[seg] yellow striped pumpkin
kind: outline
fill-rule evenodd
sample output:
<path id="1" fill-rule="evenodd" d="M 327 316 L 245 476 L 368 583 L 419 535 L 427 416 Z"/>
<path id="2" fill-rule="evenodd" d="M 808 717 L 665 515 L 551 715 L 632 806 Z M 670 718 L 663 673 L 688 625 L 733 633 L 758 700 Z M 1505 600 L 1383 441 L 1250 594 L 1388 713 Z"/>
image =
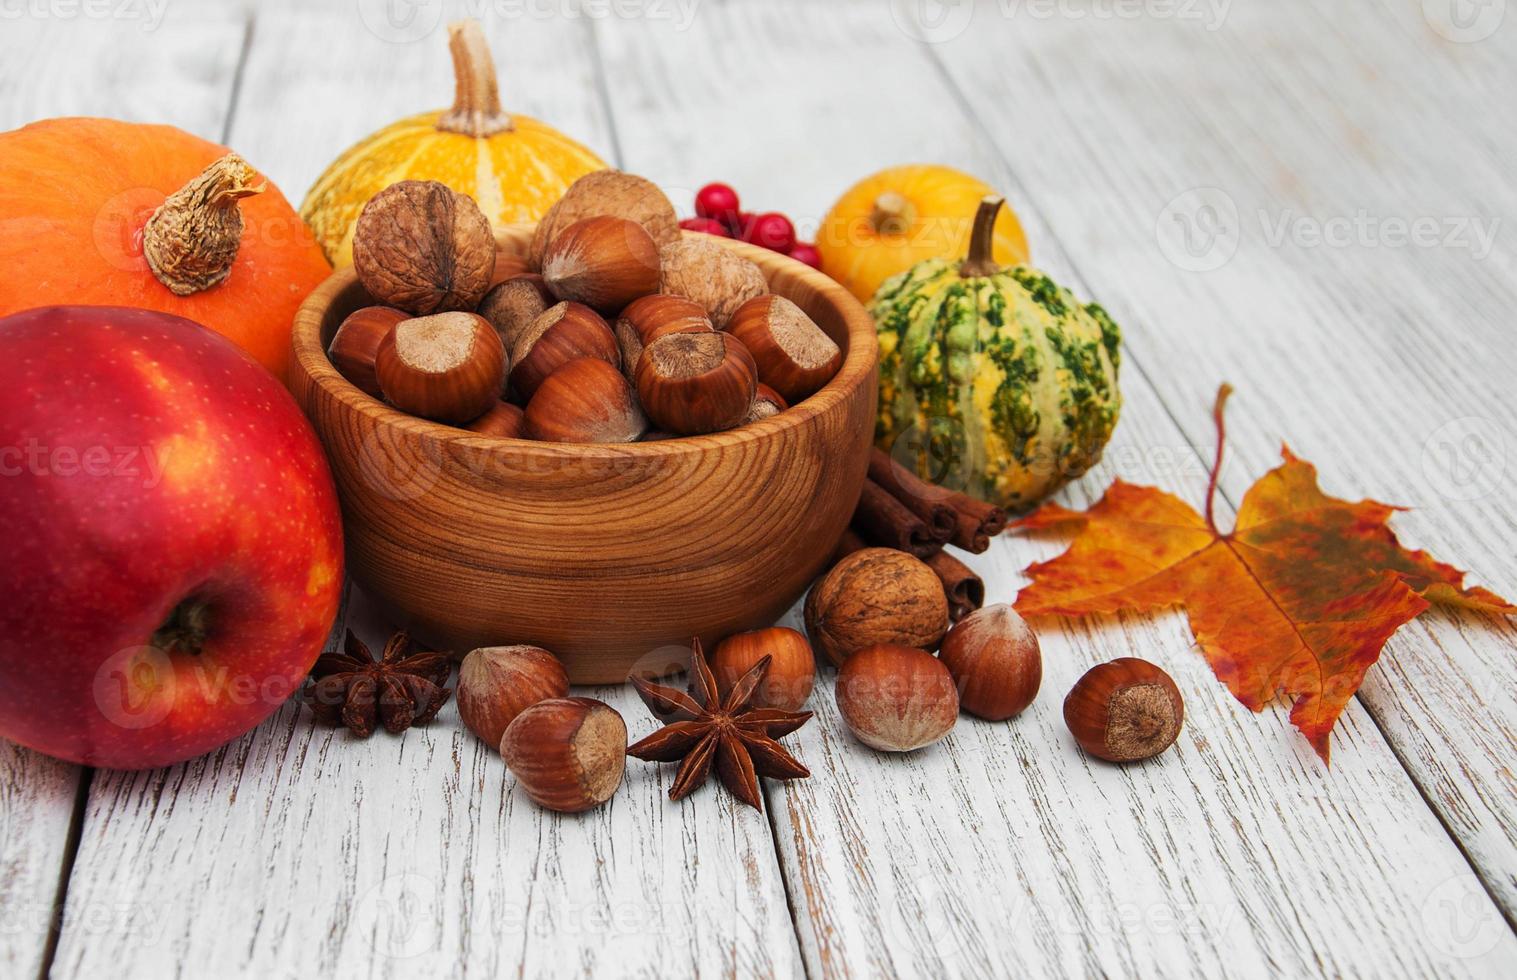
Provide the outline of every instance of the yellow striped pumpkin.
<path id="1" fill-rule="evenodd" d="M 371 134 L 344 152 L 318 179 L 302 204 L 301 213 L 333 265 L 351 264 L 353 228 L 364 205 L 374 195 L 395 182 L 411 179 L 439 181 L 475 199 L 497 230 L 506 224 L 537 221 L 577 177 L 608 165 L 587 148 L 544 123 L 522 115 L 508 115 L 501 109 L 493 64 L 479 23 L 471 20 L 449 25 L 449 44 L 456 74 L 457 94 L 452 109 L 412 115 Z"/>

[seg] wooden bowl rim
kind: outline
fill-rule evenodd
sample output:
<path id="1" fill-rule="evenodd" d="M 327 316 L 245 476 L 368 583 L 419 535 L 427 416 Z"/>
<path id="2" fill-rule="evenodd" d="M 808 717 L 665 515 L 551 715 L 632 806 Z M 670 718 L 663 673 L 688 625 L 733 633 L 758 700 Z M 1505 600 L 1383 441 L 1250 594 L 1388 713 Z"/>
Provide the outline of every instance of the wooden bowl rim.
<path id="1" fill-rule="evenodd" d="M 292 355 L 312 382 L 349 408 L 379 423 L 443 443 L 505 450 L 543 460 L 570 458 L 593 459 L 650 458 L 708 452 L 723 446 L 734 446 L 778 435 L 840 408 L 856 388 L 870 381 L 878 351 L 874 320 L 852 294 L 824 273 L 774 251 L 743 242 L 686 231 L 684 236 L 709 238 L 755 262 L 768 275 L 776 262 L 836 307 L 847 329 L 848 351 L 840 370 L 824 387 L 800 403 L 770 418 L 719 433 L 634 443 L 555 443 L 486 435 L 408 415 L 361 391 L 345 379 L 330 361 L 321 338 L 322 320 L 339 295 L 358 281 L 352 265 L 335 271 L 298 307 L 292 333 Z M 497 234 L 497 243 L 504 248 L 522 234 L 529 238 L 535 224 L 515 224 Z"/>

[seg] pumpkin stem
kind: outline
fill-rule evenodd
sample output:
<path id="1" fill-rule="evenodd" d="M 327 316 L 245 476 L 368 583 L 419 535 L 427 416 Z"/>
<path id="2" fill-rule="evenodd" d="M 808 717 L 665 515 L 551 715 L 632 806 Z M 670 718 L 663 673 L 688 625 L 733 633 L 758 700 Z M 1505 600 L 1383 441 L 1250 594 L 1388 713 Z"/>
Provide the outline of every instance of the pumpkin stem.
<path id="1" fill-rule="evenodd" d="M 237 154 L 229 153 L 214 162 L 182 188 L 167 198 L 148 220 L 143 231 L 143 254 L 156 279 L 178 296 L 188 296 L 217 285 L 227 278 L 238 253 L 244 224 L 238 201 L 266 190 L 267 182 L 253 183 L 257 173 Z"/>
<path id="2" fill-rule="evenodd" d="M 1000 272 L 1002 268 L 993 258 L 994 225 L 1005 199 L 997 195 L 987 195 L 980 203 L 974 219 L 968 253 L 964 261 L 960 264 L 959 275 L 964 278 L 989 276 Z"/>
<path id="3" fill-rule="evenodd" d="M 909 231 L 916 218 L 916 208 L 902 195 L 891 190 L 881 194 L 875 199 L 869 220 L 872 227 L 878 234 L 903 235 Z"/>
<path id="4" fill-rule="evenodd" d="M 453 107 L 439 118 L 436 127 L 439 131 L 453 132 L 483 139 L 512 129 L 512 120 L 501 108 L 495 69 L 484 34 L 477 20 L 470 19 L 449 24 L 449 47 L 455 71 L 456 95 Z"/>

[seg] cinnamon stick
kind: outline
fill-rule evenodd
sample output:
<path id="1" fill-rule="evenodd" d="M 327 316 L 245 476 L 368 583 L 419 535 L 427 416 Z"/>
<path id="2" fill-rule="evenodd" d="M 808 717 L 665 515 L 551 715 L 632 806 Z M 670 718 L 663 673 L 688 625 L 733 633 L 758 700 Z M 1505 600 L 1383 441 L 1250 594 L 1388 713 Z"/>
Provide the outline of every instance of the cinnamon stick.
<path id="1" fill-rule="evenodd" d="M 947 493 L 943 488 L 934 486 L 899 464 L 888 454 L 876 448 L 872 452 L 869 465 L 869 479 L 880 485 L 927 524 L 938 541 L 946 543 L 953 538 L 957 528 L 958 516 L 946 499 Z"/>
<path id="2" fill-rule="evenodd" d="M 985 595 L 984 582 L 974 571 L 946 552 L 941 552 L 925 560 L 942 581 L 948 601 L 951 621 L 957 622 L 965 616 L 983 606 Z"/>
<path id="3" fill-rule="evenodd" d="M 870 457 L 869 476 L 921 516 L 924 508 L 936 511 L 945 506 L 952 514 L 952 524 L 943 540 L 972 553 L 982 553 L 989 548 L 990 539 L 1002 532 L 1007 524 L 1007 516 L 1000 507 L 930 483 L 880 449 L 875 448 Z M 936 517 L 930 523 L 937 528 Z"/>
<path id="4" fill-rule="evenodd" d="M 928 524 L 888 491 L 871 479 L 866 479 L 862 494 L 853 519 L 853 528 L 865 542 L 906 552 L 924 560 L 942 550 L 943 543 Z"/>

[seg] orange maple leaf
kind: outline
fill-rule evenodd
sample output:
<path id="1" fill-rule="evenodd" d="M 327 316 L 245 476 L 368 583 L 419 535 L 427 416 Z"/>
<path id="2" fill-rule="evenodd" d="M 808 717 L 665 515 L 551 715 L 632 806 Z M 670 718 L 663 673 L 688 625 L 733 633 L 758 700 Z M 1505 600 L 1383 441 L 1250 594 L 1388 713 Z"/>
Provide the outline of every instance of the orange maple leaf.
<path id="1" fill-rule="evenodd" d="M 1517 607 L 1485 589 L 1463 586 L 1464 573 L 1401 545 L 1386 523 L 1399 508 L 1368 500 L 1352 504 L 1323 494 L 1314 467 L 1282 447 L 1284 462 L 1255 483 L 1245 494 L 1232 533 L 1220 533 L 1212 516 L 1225 436 L 1223 408 L 1231 389 L 1223 385 L 1213 413 L 1219 436 L 1204 517 L 1178 498 L 1157 489 L 1115 481 L 1099 502 L 1083 513 L 1049 503 L 1013 525 L 1030 530 L 1079 523 L 1079 533 L 1065 554 L 1026 569 L 1033 582 L 1019 594 L 1015 607 L 1026 616 L 1102 614 L 1183 605 L 1202 651 L 1218 678 L 1249 708 L 1258 712 L 1281 695 L 1295 697 L 1290 718 L 1325 762 L 1332 728 L 1391 634 L 1434 602 L 1512 615 Z"/>

